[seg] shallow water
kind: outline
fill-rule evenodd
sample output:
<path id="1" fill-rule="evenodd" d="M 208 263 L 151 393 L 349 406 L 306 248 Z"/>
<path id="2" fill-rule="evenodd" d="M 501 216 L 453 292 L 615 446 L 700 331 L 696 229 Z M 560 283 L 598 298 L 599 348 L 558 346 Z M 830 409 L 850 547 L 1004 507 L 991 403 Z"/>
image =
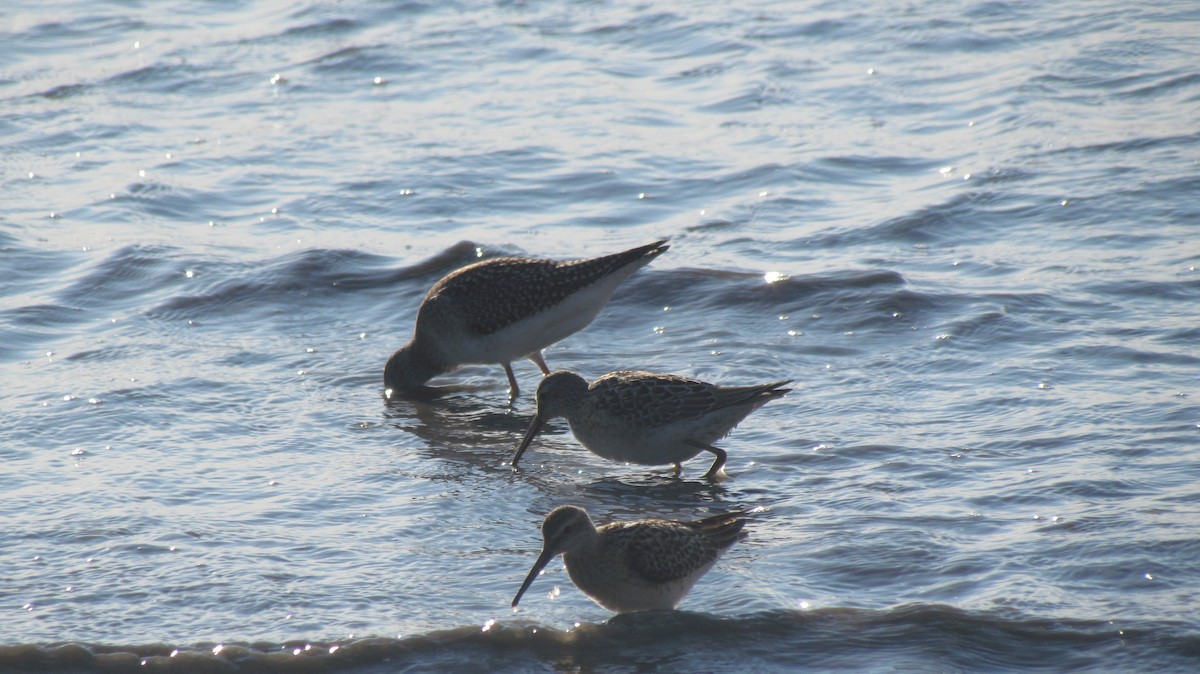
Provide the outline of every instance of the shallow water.
<path id="1" fill-rule="evenodd" d="M 76 0 L 2 9 L 0 213 L 0 466 L 0 669 L 374 671 L 1033 670 L 1193 671 L 1200 662 L 1200 404 L 1200 200 L 1198 9 L 1191 3 L 934 4 L 713 3 L 80 3 Z M 514 474 L 505 464 L 532 414 L 536 367 L 515 364 L 524 393 L 510 409 L 500 367 L 469 367 L 435 381 L 451 391 L 434 401 L 384 401 L 381 366 L 408 337 L 420 298 L 441 275 L 479 258 L 518 253 L 566 259 L 620 250 L 668 235 L 672 249 L 626 282 L 594 324 L 546 351 L 548 364 L 594 377 L 619 367 L 661 370 L 729 384 L 796 379 L 794 393 L 755 412 L 727 440 L 729 481 L 708 484 L 700 457 L 682 471 L 607 463 L 577 446 L 562 422 L 552 422 Z M 583 505 L 599 520 L 656 516 L 690 518 L 729 508 L 759 508 L 747 532 L 672 614 L 613 617 L 578 592 L 554 562 L 513 614 L 507 606 L 540 548 L 539 520 L 562 503 Z"/>

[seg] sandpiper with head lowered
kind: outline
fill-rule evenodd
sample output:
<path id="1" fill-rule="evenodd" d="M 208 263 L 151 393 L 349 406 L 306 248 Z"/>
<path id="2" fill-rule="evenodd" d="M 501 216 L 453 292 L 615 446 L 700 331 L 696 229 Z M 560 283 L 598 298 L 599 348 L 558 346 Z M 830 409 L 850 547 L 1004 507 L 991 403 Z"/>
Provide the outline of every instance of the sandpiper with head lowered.
<path id="1" fill-rule="evenodd" d="M 547 514 L 541 527 L 544 540 L 543 550 L 512 601 L 514 610 L 523 595 L 551 559 L 561 553 L 570 579 L 578 588 L 599 605 L 618 613 L 652 610 L 671 610 L 676 608 L 698 579 L 712 567 L 723 552 L 735 543 L 746 521 L 737 513 L 712 516 L 693 522 L 684 522 L 656 519 L 612 523 L 596 528 L 585 510 L 575 506 L 561 506 Z"/>
<path id="2" fill-rule="evenodd" d="M 721 386 L 679 376 L 638 371 L 616 371 L 600 377 L 589 385 L 580 375 L 569 371 L 558 371 L 544 377 L 537 390 L 537 412 L 516 450 L 511 464 L 515 466 L 547 420 L 565 416 L 576 439 L 593 453 L 611 460 L 647 465 L 675 464 L 677 474 L 681 463 L 706 450 L 717 457 L 705 477 L 714 479 L 720 475 L 727 458 L 726 452 L 712 444 L 725 436 L 748 415 L 762 405 L 789 392 L 786 381 L 750 386 Z"/>
<path id="3" fill-rule="evenodd" d="M 442 278 L 427 293 L 419 309 L 412 339 L 389 358 L 383 373 L 388 397 L 402 396 L 421 390 L 429 379 L 467 364 L 502 364 L 508 378 L 511 398 L 520 392 L 510 362 L 529 357 L 545 374 L 549 373 L 540 351 L 587 326 L 611 298 L 617 287 L 634 272 L 668 249 L 665 239 L 619 253 L 575 261 L 509 257 L 486 260 L 464 267 Z"/>

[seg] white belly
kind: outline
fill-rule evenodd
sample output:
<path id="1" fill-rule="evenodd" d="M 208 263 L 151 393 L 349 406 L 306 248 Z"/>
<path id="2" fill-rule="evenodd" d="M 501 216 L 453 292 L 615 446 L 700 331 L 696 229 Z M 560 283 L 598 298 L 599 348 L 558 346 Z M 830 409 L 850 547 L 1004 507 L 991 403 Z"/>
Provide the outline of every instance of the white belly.
<path id="1" fill-rule="evenodd" d="M 462 363 L 484 364 L 512 362 L 539 351 L 586 327 L 605 305 L 625 275 L 618 273 L 569 296 L 561 303 L 483 337 L 462 338 L 457 347 Z"/>
<path id="2" fill-rule="evenodd" d="M 595 425 L 585 422 L 569 421 L 573 434 L 578 441 L 596 455 L 611 460 L 646 465 L 662 465 L 680 463 L 695 457 L 703 450 L 687 442 L 687 427 L 672 425 L 649 429 L 618 423 Z"/>

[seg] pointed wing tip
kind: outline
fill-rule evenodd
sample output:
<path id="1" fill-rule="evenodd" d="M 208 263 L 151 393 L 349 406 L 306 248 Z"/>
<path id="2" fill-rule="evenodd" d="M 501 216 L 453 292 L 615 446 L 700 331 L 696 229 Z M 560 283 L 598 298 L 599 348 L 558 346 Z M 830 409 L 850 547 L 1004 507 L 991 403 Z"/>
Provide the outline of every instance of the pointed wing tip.
<path id="1" fill-rule="evenodd" d="M 766 394 L 772 398 L 780 397 L 793 391 L 793 388 L 783 388 L 793 383 L 793 380 L 783 380 L 764 385 L 763 393 Z"/>
<path id="2" fill-rule="evenodd" d="M 655 256 L 667 251 L 670 247 L 668 243 L 669 239 L 662 239 L 646 246 L 646 255 Z"/>
<path id="3" fill-rule="evenodd" d="M 700 519 L 697 523 L 708 533 L 722 539 L 729 537 L 734 540 L 737 534 L 746 526 L 748 511 L 741 509 L 713 515 Z"/>

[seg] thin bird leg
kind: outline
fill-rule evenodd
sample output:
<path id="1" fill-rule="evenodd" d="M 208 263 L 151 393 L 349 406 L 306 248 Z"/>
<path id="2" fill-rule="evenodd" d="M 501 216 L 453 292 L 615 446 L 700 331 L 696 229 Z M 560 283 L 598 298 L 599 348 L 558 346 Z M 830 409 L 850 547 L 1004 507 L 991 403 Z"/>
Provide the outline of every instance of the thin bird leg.
<path id="1" fill-rule="evenodd" d="M 512 369 L 511 363 L 503 363 L 503 364 L 509 383 L 510 402 L 516 399 L 519 395 L 519 386 Z"/>
<path id="2" fill-rule="evenodd" d="M 716 457 L 714 462 L 704 477 L 708 479 L 718 479 L 719 474 L 722 474 L 723 468 L 727 460 L 727 453 L 722 449 L 715 446 L 689 440 L 688 444 L 713 453 Z"/>
<path id="3" fill-rule="evenodd" d="M 537 351 L 527 356 L 530 360 L 536 364 L 544 375 L 550 374 L 550 370 L 546 364 L 540 351 Z"/>

